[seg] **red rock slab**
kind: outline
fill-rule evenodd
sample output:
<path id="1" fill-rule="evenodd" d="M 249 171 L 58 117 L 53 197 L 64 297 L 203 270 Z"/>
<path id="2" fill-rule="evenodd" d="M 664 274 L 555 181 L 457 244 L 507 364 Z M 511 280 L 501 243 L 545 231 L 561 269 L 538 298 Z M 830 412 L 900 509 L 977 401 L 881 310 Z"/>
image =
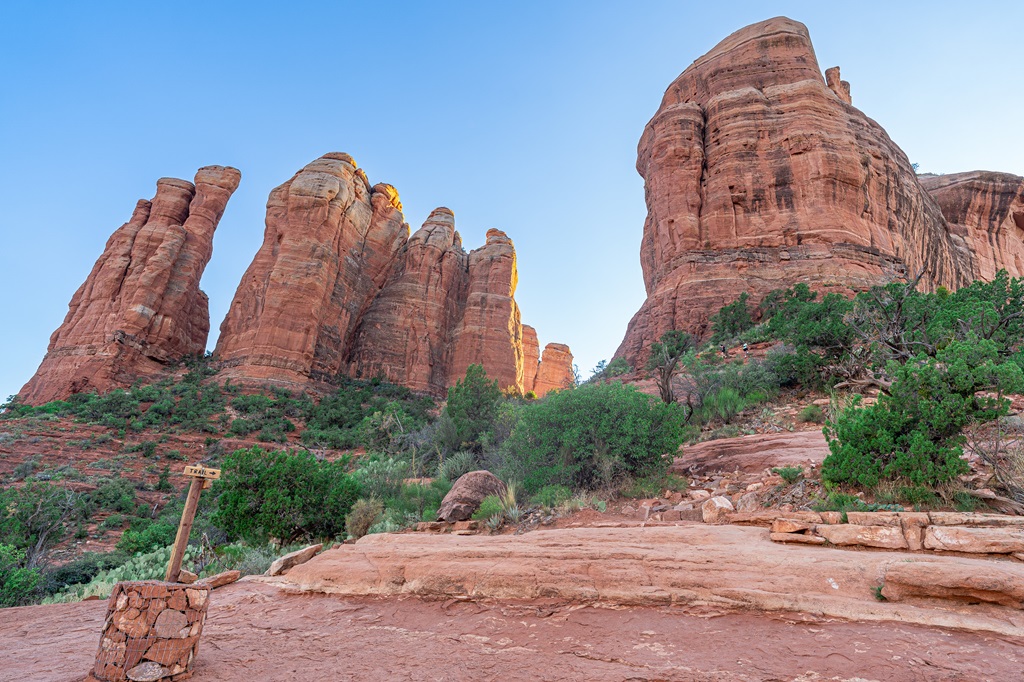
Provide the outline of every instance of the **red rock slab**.
<path id="1" fill-rule="evenodd" d="M 763 682 L 767 680 L 913 680 L 924 682 L 1015 679 L 1024 664 L 1024 639 L 889 622 L 857 623 L 782 613 L 767 615 L 682 606 L 609 608 L 567 606 L 542 600 L 523 602 L 433 601 L 410 598 L 341 598 L 331 595 L 289 593 L 275 586 L 243 581 L 218 590 L 207 621 L 194 670 L 193 681 L 277 682 L 284 679 L 443 679 L 458 682 L 482 679 L 617 682 L 628 679 L 682 682 Z M 0 635 L 5 643 L 3 679 L 61 682 L 80 678 L 89 667 L 103 616 L 103 603 L 84 603 L 0 610 Z"/>
<path id="2" fill-rule="evenodd" d="M 787 610 L 860 620 L 895 620 L 1024 635 L 1024 612 L 999 605 L 931 604 L 889 604 L 877 601 L 874 589 L 884 582 L 885 573 L 894 562 L 919 560 L 920 555 L 902 552 L 823 550 L 819 547 L 773 544 L 766 529 L 702 524 L 673 527 L 577 528 L 538 531 L 516 536 L 462 536 L 427 534 L 376 534 L 325 552 L 280 578 L 262 578 L 306 590 L 354 596 L 390 596 L 413 595 L 437 598 L 508 599 L 552 598 L 571 603 L 607 603 L 626 605 L 705 604 L 766 611 Z M 928 558 L 983 573 L 992 566 L 991 560 L 946 556 Z M 1024 579 L 1024 567 L 1014 561 L 999 564 Z"/>
<path id="3" fill-rule="evenodd" d="M 821 430 L 800 432 L 786 432 L 774 434 L 760 434 L 715 440 L 683 447 L 671 466 L 670 471 L 679 474 L 738 470 L 749 473 L 761 473 L 767 468 L 787 466 L 812 465 L 818 466 L 830 452 Z"/>

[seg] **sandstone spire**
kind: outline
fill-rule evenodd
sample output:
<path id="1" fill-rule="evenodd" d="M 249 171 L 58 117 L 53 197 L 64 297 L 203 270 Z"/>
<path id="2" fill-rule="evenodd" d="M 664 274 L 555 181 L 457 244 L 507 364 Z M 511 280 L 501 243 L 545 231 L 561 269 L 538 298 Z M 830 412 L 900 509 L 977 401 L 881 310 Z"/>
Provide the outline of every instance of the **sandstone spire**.
<path id="1" fill-rule="evenodd" d="M 198 169 L 194 183 L 166 177 L 157 181 L 157 193 L 151 201 L 139 200 L 130 221 L 114 232 L 85 282 L 73 296 L 64 323 L 52 334 L 47 354 L 34 376 L 19 393 L 26 403 L 39 404 L 80 392 L 103 391 L 131 385 L 137 378 L 158 376 L 169 363 L 188 355 L 201 355 L 205 350 L 209 327 L 208 299 L 198 285 L 212 253 L 212 237 L 229 199 L 240 182 L 240 173 L 232 167 L 211 166 Z"/>

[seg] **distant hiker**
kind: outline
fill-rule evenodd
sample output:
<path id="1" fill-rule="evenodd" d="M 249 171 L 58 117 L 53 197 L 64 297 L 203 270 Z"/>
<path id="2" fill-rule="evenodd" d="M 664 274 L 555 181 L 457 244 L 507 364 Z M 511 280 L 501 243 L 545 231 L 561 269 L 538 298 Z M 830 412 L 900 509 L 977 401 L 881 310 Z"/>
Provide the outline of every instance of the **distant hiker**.
<path id="1" fill-rule="evenodd" d="M 725 344 L 721 344 L 721 347 L 720 347 L 722 355 L 727 358 L 729 356 L 728 355 Z"/>
<path id="2" fill-rule="evenodd" d="M 744 343 L 742 347 L 743 351 L 745 357 L 749 357 L 749 351 L 748 344 Z"/>

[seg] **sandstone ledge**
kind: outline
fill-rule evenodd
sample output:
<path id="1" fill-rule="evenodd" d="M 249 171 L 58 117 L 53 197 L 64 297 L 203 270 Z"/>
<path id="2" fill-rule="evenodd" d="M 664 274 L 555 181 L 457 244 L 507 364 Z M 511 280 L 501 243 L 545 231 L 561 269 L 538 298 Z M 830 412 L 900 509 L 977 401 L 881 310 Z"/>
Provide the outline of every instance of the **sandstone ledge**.
<path id="1" fill-rule="evenodd" d="M 355 543 L 330 550 L 293 569 L 285 578 L 257 578 L 308 591 L 354 596 L 399 596 L 511 600 L 545 598 L 580 604 L 641 605 L 688 604 L 765 611 L 791 611 L 863 621 L 889 620 L 1024 636 L 1024 612 L 1006 605 L 1014 600 L 1012 582 L 1024 581 L 1024 566 L 1015 562 L 893 552 L 823 551 L 819 548 L 772 543 L 765 528 L 693 525 L 650 528 L 587 528 L 538 531 L 519 536 L 473 536 L 422 534 L 385 534 L 368 536 Z M 887 602 L 878 601 L 875 593 L 894 566 L 917 562 L 936 575 L 990 574 L 996 565 L 1000 575 L 983 587 L 987 594 L 1003 595 L 980 603 L 942 600 L 907 589 Z"/>

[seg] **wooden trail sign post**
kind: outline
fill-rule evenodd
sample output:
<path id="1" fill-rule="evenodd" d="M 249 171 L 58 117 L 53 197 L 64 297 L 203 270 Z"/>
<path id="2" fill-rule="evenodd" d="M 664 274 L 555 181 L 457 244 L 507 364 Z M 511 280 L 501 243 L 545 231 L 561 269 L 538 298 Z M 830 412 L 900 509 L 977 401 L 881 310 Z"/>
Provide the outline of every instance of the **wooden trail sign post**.
<path id="1" fill-rule="evenodd" d="M 180 572 L 182 562 L 195 516 L 201 491 L 212 485 L 212 481 L 220 478 L 221 470 L 208 468 L 199 465 L 190 465 L 185 467 L 183 474 L 191 478 L 190 486 L 165 577 L 165 582 L 177 582 Z"/>

